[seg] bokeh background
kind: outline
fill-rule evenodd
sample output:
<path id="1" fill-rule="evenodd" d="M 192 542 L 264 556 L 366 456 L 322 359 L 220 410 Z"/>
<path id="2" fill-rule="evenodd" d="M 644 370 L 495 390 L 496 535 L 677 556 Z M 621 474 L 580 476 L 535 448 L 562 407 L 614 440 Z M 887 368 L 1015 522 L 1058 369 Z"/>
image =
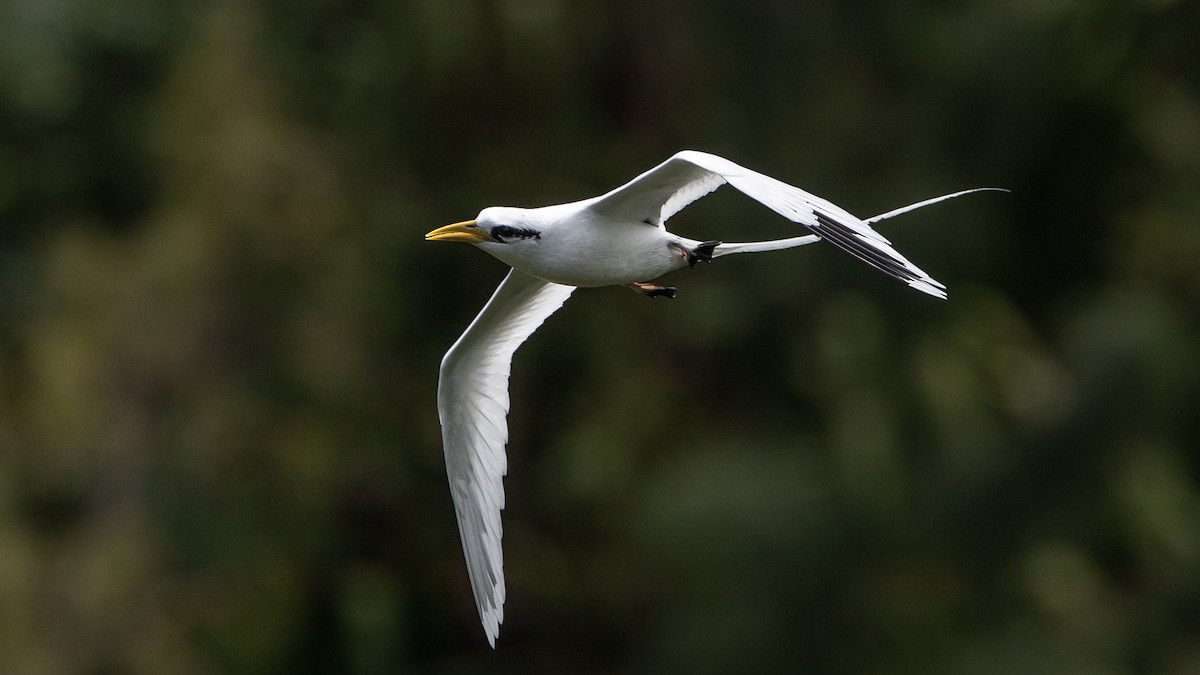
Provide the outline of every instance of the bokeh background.
<path id="1" fill-rule="evenodd" d="M 395 0 L 8 0 L 0 5 L 0 673 L 468 673 L 473 672 L 1200 673 L 1200 5 L 1196 1 L 1034 0 L 1023 2 Z M 506 268 L 478 250 L 422 241 L 422 233 L 495 204 L 536 206 L 588 197 L 616 186 L 682 148 L 706 149 L 808 189 L 864 216 L 941 193 L 988 184 L 1012 189 L 949 202 L 880 226 L 905 254 L 950 287 L 948 303 L 918 294 L 826 246 L 730 259 L 668 277 L 679 299 L 650 301 L 620 288 L 582 290 L 516 355 L 505 542 L 510 596 L 498 650 L 489 650 L 475 616 L 444 472 L 434 398 L 438 360 L 501 280 Z M 791 237 L 795 227 L 727 189 L 675 217 L 671 229 L 699 239 Z"/>

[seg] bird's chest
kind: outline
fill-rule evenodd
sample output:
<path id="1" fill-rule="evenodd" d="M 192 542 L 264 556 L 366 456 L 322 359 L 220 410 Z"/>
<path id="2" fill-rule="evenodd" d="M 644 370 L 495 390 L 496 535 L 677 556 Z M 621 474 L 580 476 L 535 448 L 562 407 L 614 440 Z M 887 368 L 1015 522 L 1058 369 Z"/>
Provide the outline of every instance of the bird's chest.
<path id="1" fill-rule="evenodd" d="M 650 280 L 683 265 L 683 259 L 669 247 L 669 238 L 661 228 L 641 225 L 635 227 L 581 227 L 542 233 L 541 238 L 487 245 L 488 252 L 515 268 L 533 276 L 558 283 L 576 286 L 599 286 L 625 284 Z"/>

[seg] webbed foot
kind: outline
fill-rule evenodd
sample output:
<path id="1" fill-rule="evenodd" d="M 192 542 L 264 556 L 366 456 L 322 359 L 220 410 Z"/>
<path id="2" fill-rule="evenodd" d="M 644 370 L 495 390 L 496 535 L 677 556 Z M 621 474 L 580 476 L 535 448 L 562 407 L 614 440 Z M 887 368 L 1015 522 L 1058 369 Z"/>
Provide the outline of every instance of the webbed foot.
<path id="1" fill-rule="evenodd" d="M 717 241 L 707 241 L 697 245 L 696 247 L 690 250 L 675 244 L 671 244 L 674 248 L 690 267 L 694 268 L 697 262 L 711 262 L 713 258 L 713 253 L 716 247 L 723 242 Z"/>
<path id="2" fill-rule="evenodd" d="M 638 282 L 636 283 L 626 284 L 626 287 L 631 289 L 648 297 L 653 298 L 661 296 L 669 298 L 675 298 L 677 288 L 650 283 Z"/>
<path id="3" fill-rule="evenodd" d="M 697 261 L 702 261 L 707 263 L 712 261 L 715 248 L 723 242 L 717 241 L 707 241 L 698 245 L 691 251 L 691 255 L 688 260 L 690 266 L 694 267 Z"/>

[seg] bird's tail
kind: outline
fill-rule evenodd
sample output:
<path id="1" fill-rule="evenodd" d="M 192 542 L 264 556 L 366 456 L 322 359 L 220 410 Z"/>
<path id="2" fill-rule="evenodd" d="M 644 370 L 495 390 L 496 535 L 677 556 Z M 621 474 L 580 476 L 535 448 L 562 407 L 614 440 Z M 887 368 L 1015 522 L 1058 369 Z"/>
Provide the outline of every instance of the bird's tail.
<path id="1" fill-rule="evenodd" d="M 802 236 L 783 239 L 755 242 L 724 242 L 716 246 L 712 252 L 712 258 L 738 253 L 752 253 L 788 249 L 816 242 L 820 239 L 815 235 Z"/>
<path id="2" fill-rule="evenodd" d="M 893 210 L 864 220 L 869 225 L 881 221 L 921 208 L 937 203 L 969 194 L 982 191 L 992 191 L 1011 192 L 1006 188 L 982 187 L 957 192 L 928 199 L 902 207 Z"/>
<path id="3" fill-rule="evenodd" d="M 817 242 L 821 239 L 816 235 L 805 235 L 796 237 L 774 240 L 755 242 L 725 242 L 716 246 L 712 253 L 713 258 L 739 253 L 755 253 L 787 249 Z M 965 190 L 928 199 L 883 213 L 864 220 L 866 224 L 870 225 L 918 209 L 937 203 L 980 191 L 993 191 L 1010 192 L 1004 188 L 983 187 Z"/>

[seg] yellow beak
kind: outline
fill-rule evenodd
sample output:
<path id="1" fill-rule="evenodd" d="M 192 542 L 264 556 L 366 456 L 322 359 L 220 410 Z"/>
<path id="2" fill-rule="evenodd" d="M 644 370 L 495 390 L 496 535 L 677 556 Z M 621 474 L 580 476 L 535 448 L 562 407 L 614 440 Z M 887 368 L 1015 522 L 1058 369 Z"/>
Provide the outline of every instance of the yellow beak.
<path id="1" fill-rule="evenodd" d="M 475 244 L 487 241 L 492 241 L 491 237 L 481 228 L 477 225 L 475 220 L 469 220 L 441 227 L 425 234 L 425 241 L 456 241 Z"/>

